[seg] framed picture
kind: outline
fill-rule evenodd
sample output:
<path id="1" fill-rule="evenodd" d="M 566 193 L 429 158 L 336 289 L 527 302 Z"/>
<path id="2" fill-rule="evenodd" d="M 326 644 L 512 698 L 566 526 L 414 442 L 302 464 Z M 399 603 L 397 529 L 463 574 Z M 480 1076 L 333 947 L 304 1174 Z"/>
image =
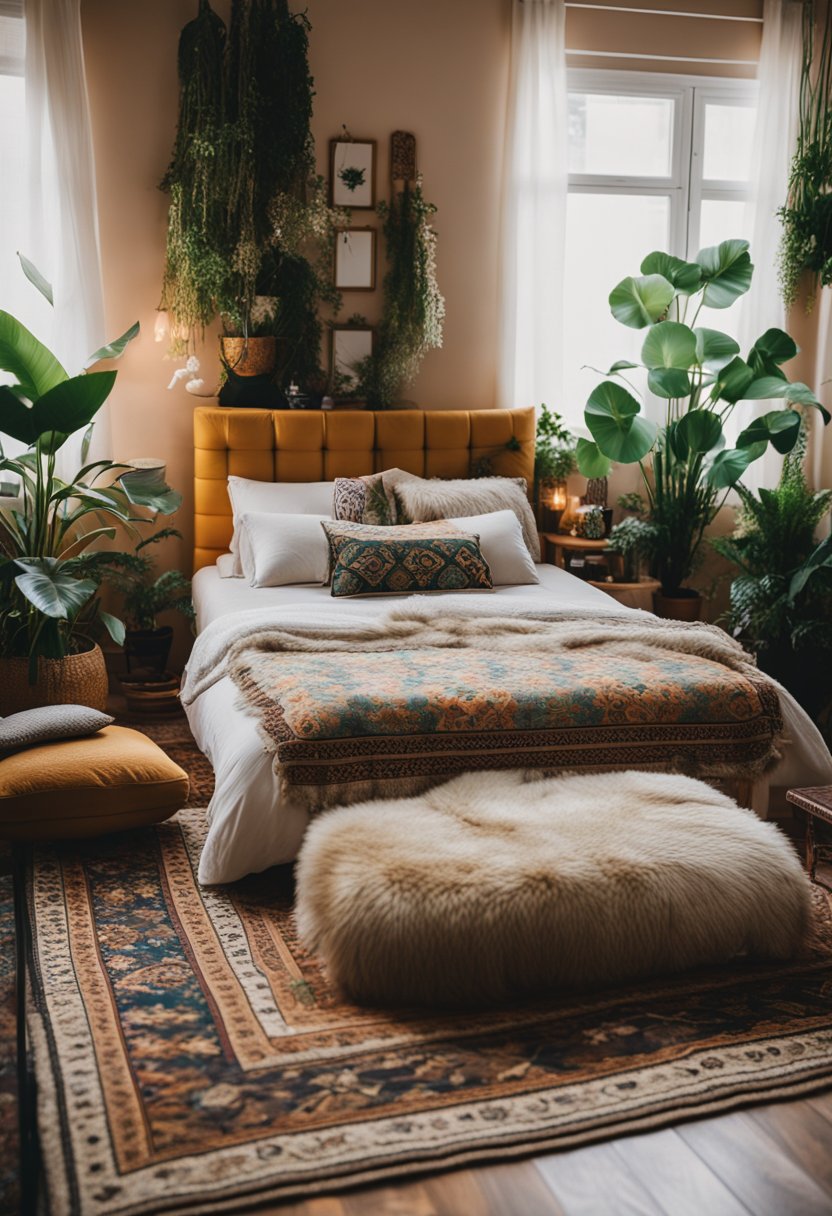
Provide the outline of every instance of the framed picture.
<path id="1" fill-rule="evenodd" d="M 375 286 L 376 246 L 376 230 L 372 228 L 337 229 L 335 241 L 335 287 L 341 290 L 364 291 L 373 291 Z"/>
<path id="2" fill-rule="evenodd" d="M 331 329 L 331 363 L 333 379 L 339 387 L 335 390 L 342 395 L 347 394 L 355 389 L 359 379 L 357 368 L 362 361 L 372 355 L 374 331 L 371 327 L 336 326 Z"/>
<path id="3" fill-rule="evenodd" d="M 331 139 L 330 144 L 330 205 L 357 209 L 372 209 L 375 205 L 375 178 L 376 140 L 351 140 Z"/>

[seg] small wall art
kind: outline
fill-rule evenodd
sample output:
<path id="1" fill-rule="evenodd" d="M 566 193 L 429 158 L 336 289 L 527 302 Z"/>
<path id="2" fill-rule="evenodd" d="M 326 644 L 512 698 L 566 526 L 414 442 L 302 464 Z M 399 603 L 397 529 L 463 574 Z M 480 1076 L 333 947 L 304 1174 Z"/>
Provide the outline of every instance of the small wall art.
<path id="1" fill-rule="evenodd" d="M 376 230 L 371 228 L 351 228 L 336 231 L 335 252 L 335 285 L 339 290 L 360 291 L 373 291 L 375 286 L 376 244 Z"/>
<path id="2" fill-rule="evenodd" d="M 330 144 L 330 205 L 357 209 L 373 209 L 376 201 L 375 182 L 376 140 L 342 139 L 331 139 Z"/>
<path id="3" fill-rule="evenodd" d="M 343 396 L 354 390 L 357 386 L 359 380 L 358 365 L 373 354 L 373 329 L 368 326 L 332 326 L 331 337 L 331 355 L 332 377 L 336 385 L 337 395 Z"/>

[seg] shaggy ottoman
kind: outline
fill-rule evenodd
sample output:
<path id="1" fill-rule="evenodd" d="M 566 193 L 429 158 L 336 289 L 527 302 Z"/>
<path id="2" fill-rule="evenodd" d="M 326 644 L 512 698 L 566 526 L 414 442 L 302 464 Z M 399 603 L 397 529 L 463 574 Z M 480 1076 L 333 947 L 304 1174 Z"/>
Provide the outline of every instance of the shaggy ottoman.
<path id="1" fill-rule="evenodd" d="M 302 940 L 320 953 L 334 981 L 357 1001 L 390 1004 L 478 1004 L 516 998 L 530 993 L 593 987 L 749 956 L 758 959 L 786 959 L 798 948 L 809 911 L 810 889 L 796 855 L 780 831 L 703 783 L 683 776 L 636 772 L 572 776 L 525 781 L 522 773 L 468 773 L 419 797 L 364 803 L 331 811 L 311 823 L 297 867 L 297 919 Z"/>

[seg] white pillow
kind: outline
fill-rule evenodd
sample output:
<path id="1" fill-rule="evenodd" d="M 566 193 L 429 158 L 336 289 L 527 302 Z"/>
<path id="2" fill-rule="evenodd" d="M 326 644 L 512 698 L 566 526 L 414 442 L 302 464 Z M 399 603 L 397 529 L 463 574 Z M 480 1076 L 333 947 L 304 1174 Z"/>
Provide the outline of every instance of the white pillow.
<path id="1" fill-rule="evenodd" d="M 540 581 L 525 541 L 520 521 L 512 510 L 506 509 L 476 516 L 456 517 L 447 521 L 479 536 L 481 551 L 490 568 L 494 586 L 509 585 L 536 584 Z"/>
<path id="2" fill-rule="evenodd" d="M 234 530 L 229 549 L 235 556 L 235 573 L 238 577 L 243 573 L 239 558 L 238 523 L 243 514 L 250 513 L 315 514 L 331 518 L 334 482 L 263 482 L 232 475 L 228 477 L 228 491 L 233 513 Z"/>
<path id="3" fill-rule="evenodd" d="M 219 556 L 216 561 L 216 567 L 219 577 L 224 579 L 231 578 L 239 578 L 243 577 L 241 566 L 238 571 L 238 560 L 236 555 L 229 552 Z"/>
<path id="4" fill-rule="evenodd" d="M 329 547 L 327 538 L 321 526 L 321 521 L 329 519 L 329 515 L 266 513 L 244 513 L 239 522 L 240 556 L 244 574 L 253 587 L 271 587 L 293 584 L 326 583 L 329 572 Z"/>

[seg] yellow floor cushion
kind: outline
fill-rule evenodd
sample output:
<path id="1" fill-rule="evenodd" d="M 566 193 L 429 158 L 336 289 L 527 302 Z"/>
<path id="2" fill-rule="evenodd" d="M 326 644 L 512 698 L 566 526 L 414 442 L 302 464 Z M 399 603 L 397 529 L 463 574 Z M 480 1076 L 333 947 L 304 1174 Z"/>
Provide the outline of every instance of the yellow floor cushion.
<path id="1" fill-rule="evenodd" d="M 0 838 L 19 841 L 88 837 L 163 821 L 186 803 L 189 787 L 188 775 L 142 732 L 112 725 L 89 737 L 53 742 L 15 753 L 0 760 Z"/>

